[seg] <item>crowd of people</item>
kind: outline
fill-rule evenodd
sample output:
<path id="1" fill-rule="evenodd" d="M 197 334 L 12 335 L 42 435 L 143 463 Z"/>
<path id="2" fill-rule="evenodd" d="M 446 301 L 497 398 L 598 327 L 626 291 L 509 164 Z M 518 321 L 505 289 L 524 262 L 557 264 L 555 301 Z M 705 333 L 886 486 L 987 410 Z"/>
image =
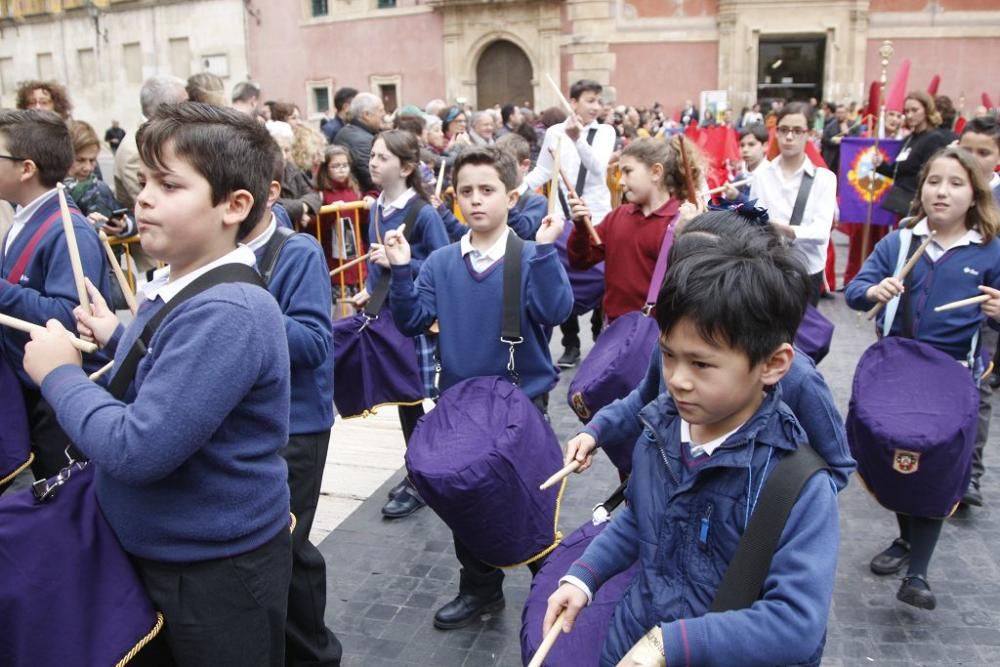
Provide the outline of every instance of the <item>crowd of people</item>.
<path id="1" fill-rule="evenodd" d="M 910 339 L 946 360 L 973 401 L 972 423 L 942 410 L 955 437 L 953 471 L 937 479 L 944 502 L 979 507 L 994 376 L 989 371 L 1000 320 L 1000 129 L 993 109 L 957 124 L 950 101 L 916 89 L 887 104 L 883 122 L 857 105 L 783 100 L 733 113 L 701 113 L 689 99 L 676 112 L 607 104 L 601 84 L 584 78 L 566 90 L 567 105 L 536 111 L 513 103 L 482 111 L 438 99 L 388 112 L 379 96 L 346 87 L 335 92 L 332 113 L 315 128 L 293 103 L 267 100 L 255 82 L 239 82 L 227 96 L 222 80 L 204 72 L 185 80 L 157 75 L 141 86 L 139 128 L 109 127 L 102 141 L 93 126 L 73 116 L 69 92 L 56 82 L 29 81 L 18 90 L 17 110 L 0 110 L 0 316 L 0 400 L 22 408 L 25 456 L 0 476 L 0 510 L 35 480 L 62 479 L 68 459 L 91 462 L 96 501 L 164 625 L 139 658 L 181 665 L 339 664 L 343 647 L 325 621 L 327 564 L 309 539 L 335 414 L 350 402 L 366 412 L 368 384 L 390 392 L 408 446 L 427 425 L 422 399 L 445 400 L 479 377 L 499 377 L 544 422 L 560 368 L 612 375 L 611 357 L 637 359 L 644 372 L 601 400 L 585 392 L 571 401 L 585 424 L 567 444 L 564 463 L 584 474 L 601 448 L 627 479 L 624 504 L 549 592 L 543 631 L 559 625 L 569 634 L 600 588 L 637 561 L 637 572 L 607 626 L 600 665 L 820 664 L 837 565 L 837 498 L 856 466 L 883 506 L 896 513 L 900 533 L 870 561 L 875 575 L 904 574 L 896 597 L 910 606 L 935 609 L 929 565 L 948 510 L 898 499 L 919 496 L 935 450 L 894 445 L 883 468 L 860 457 L 864 416 L 841 416 L 800 330 L 839 282 L 831 267 L 831 236 L 838 223 L 838 162 L 844 137 L 876 135 L 904 140 L 898 155 L 872 157 L 877 173 L 893 180 L 881 206 L 895 214 L 895 225 L 853 231 L 844 292 L 849 308 L 878 311 L 879 340 Z M 464 627 L 504 604 L 502 563 L 482 551 L 440 505 L 431 507 L 450 522 L 460 572 L 458 593 L 433 618 L 441 631 Z M 755 528 L 756 509 L 796 464 L 803 471 L 753 598 L 719 612 L 727 568 Z M 396 522 L 422 509 L 433 482 L 408 476 L 392 490 L 381 513 Z M 128 308 L 132 286 L 116 282 L 105 237 L 132 242 L 128 266 L 138 277 L 137 306 L 126 327 L 115 312 Z M 708 130 L 728 132 L 736 151 L 716 153 L 702 138 Z M 588 314 L 595 351 L 583 359 L 579 318 Z M 114 175 L 101 175 L 97 159 L 105 146 L 114 154 Z M 552 549 L 522 559 L 536 576 Z M 548 341 L 559 327 L 563 353 L 553 360 Z M 900 427 L 865 444 L 867 452 L 898 436 Z M 12 416 L 0 445 L 17 446 Z M 349 368 L 365 366 L 357 380 L 342 382 Z M 496 392 L 482 401 L 514 401 Z"/>

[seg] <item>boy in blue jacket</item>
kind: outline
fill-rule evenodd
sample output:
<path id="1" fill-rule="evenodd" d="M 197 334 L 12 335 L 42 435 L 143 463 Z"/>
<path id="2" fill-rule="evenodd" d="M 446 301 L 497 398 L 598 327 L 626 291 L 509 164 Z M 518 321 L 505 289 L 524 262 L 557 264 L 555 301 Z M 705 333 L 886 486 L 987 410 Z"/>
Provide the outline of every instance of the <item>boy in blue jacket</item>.
<path id="1" fill-rule="evenodd" d="M 79 299 L 71 266 L 56 187 L 66 176 L 74 160 L 73 146 L 65 120 L 54 113 L 43 110 L 0 111 L 0 197 L 17 206 L 13 225 L 0 245 L 0 313 L 41 325 L 54 318 L 70 329 L 75 328 L 73 310 Z M 0 351 L 20 379 L 29 418 L 31 444 L 36 457 L 31 469 L 37 479 L 50 477 L 68 464 L 65 451 L 70 444 L 36 385 L 22 367 L 23 351 L 29 335 L 0 326 Z M 83 272 L 106 296 L 110 294 L 104 255 L 97 234 L 67 195 Z M 108 357 L 99 352 L 83 356 L 84 368 L 91 373 L 106 363 Z"/>
<path id="2" fill-rule="evenodd" d="M 155 330 L 122 401 L 88 380 L 61 324 L 53 321 L 25 347 L 25 368 L 54 409 L 62 427 L 95 466 L 95 488 L 102 511 L 125 551 L 129 553 L 156 609 L 163 611 L 165 640 L 177 665 L 284 665 L 284 633 L 291 564 L 288 470 L 279 452 L 289 440 L 289 354 L 284 319 L 276 301 L 264 288 L 244 282 L 227 282 L 210 287 L 178 304 Z M 247 115 L 206 104 L 184 103 L 162 107 L 136 134 L 141 163 L 135 213 L 145 253 L 169 264 L 169 273 L 145 285 L 136 318 L 125 330 L 93 290 L 94 313 L 77 308 L 78 329 L 113 351 L 118 368 L 151 318 L 194 281 L 216 268 L 234 264 L 255 267 L 254 252 L 238 244 L 258 222 L 265 208 L 273 164 L 263 158 L 272 142 L 265 128 Z"/>
<path id="3" fill-rule="evenodd" d="M 286 663 L 334 667 L 340 664 L 342 649 L 340 642 L 324 622 L 326 602 L 326 568 L 323 556 L 309 540 L 319 498 L 333 423 L 333 340 L 331 312 L 332 295 L 326 262 L 322 248 L 314 237 L 281 229 L 274 209 L 280 193 L 284 167 L 280 146 L 273 142 L 270 157 L 275 167 L 264 215 L 244 241 L 256 256 L 258 270 L 283 313 L 291 367 L 291 406 L 288 444 L 280 451 L 288 466 L 291 510 L 297 519 L 292 534 L 292 572 L 285 637 Z"/>
<path id="4" fill-rule="evenodd" d="M 795 355 L 791 344 L 807 303 L 808 280 L 802 265 L 785 249 L 772 249 L 725 237 L 714 251 L 687 256 L 671 266 L 656 305 L 663 373 L 668 391 L 640 411 L 644 432 L 635 447 L 631 477 L 626 492 L 628 502 L 571 568 L 559 589 L 550 597 L 545 622 L 546 632 L 564 608 L 563 630 L 569 632 L 578 613 L 602 584 L 638 560 L 639 572 L 616 609 L 603 650 L 601 665 L 732 665 L 819 664 L 835 576 L 838 540 L 836 491 L 826 470 L 813 475 L 801 491 L 783 530 L 759 599 L 749 608 L 716 614 L 708 611 L 767 480 L 781 458 L 806 442 L 805 434 L 781 398 L 780 382 Z"/>
<path id="5" fill-rule="evenodd" d="M 437 318 L 440 324 L 441 391 L 467 378 L 506 374 L 510 348 L 500 341 L 503 297 L 503 263 L 508 234 L 512 233 L 507 224 L 508 210 L 517 203 L 517 166 L 512 156 L 494 147 L 473 147 L 463 152 L 455 161 L 453 174 L 459 203 L 471 230 L 460 242 L 434 251 L 425 261 L 415 284 L 409 266 L 411 252 L 403 234 L 396 230 L 386 233 L 384 246 L 372 245 L 373 262 L 385 256 L 391 265 L 390 302 L 394 319 L 401 332 L 413 336 L 425 330 Z M 522 254 L 521 320 L 523 341 L 514 351 L 522 391 L 545 413 L 549 392 L 559 379 L 551 358 L 545 327 L 557 325 L 569 316 L 573 300 L 570 284 L 553 245 L 562 230 L 562 219 L 545 218 L 534 242 L 525 242 Z M 504 601 L 502 589 L 503 572 L 476 559 L 461 542 L 455 540 L 455 552 L 462 566 L 459 595 L 436 613 L 434 625 L 442 630 L 466 626 L 483 612 L 502 608 Z"/>

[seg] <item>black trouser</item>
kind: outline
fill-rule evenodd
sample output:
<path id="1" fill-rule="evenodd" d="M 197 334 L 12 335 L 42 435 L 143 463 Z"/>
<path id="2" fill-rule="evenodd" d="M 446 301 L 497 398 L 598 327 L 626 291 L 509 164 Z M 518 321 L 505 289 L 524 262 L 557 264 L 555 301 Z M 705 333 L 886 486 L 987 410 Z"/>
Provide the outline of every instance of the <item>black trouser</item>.
<path id="1" fill-rule="evenodd" d="M 411 436 L 416 426 L 418 421 L 425 413 L 423 403 L 411 406 L 398 406 L 399 419 L 404 437 L 404 443 L 408 444 Z"/>
<path id="2" fill-rule="evenodd" d="M 992 413 L 992 399 L 993 390 L 985 379 L 980 381 L 979 390 L 979 400 L 977 430 L 974 449 L 971 464 L 972 473 L 970 483 L 978 488 L 982 476 L 984 472 L 983 455 L 984 448 L 989 435 L 989 429 Z M 1000 363 L 1000 359 L 993 362 Z"/>
<path id="3" fill-rule="evenodd" d="M 69 463 L 66 454 L 67 447 L 75 459 L 85 458 L 73 445 L 59 424 L 52 408 L 37 389 L 23 388 L 23 394 L 29 422 L 31 448 L 35 455 L 31 468 L 33 474 L 36 479 L 48 478 L 55 475 Z"/>
<path id="4" fill-rule="evenodd" d="M 280 452 L 288 466 L 291 511 L 296 516 L 296 524 L 292 536 L 292 566 L 285 633 L 285 665 L 339 665 L 342 655 L 342 646 L 332 631 L 326 627 L 324 619 L 326 604 L 326 569 L 324 557 L 308 539 L 316 512 L 331 433 L 327 430 L 319 433 L 294 435 L 290 436 L 288 445 Z"/>
<path id="5" fill-rule="evenodd" d="M 824 270 L 817 273 L 809 275 L 809 301 L 812 306 L 817 306 L 821 297 L 825 290 L 825 283 Z"/>
<path id="6" fill-rule="evenodd" d="M 476 558 L 453 532 L 454 547 L 456 556 L 462 567 L 460 575 L 460 593 L 473 593 L 488 596 L 501 590 L 504 577 L 503 571 Z M 549 395 L 547 391 L 531 400 L 547 419 L 547 408 Z M 544 557 L 527 565 L 534 576 L 545 562 Z"/>
<path id="7" fill-rule="evenodd" d="M 255 666 L 284 667 L 284 634 L 291 567 L 291 535 L 287 528 L 282 528 L 276 536 L 255 550 L 233 557 L 198 562 L 172 563 L 133 558 L 134 563 L 155 608 L 164 614 L 165 623 L 162 633 L 177 665 L 184 667 Z"/>
<path id="8" fill-rule="evenodd" d="M 559 327 L 562 334 L 562 345 L 564 349 L 574 348 L 581 349 L 581 342 L 579 337 L 580 331 L 580 324 L 576 315 L 572 315 Z M 591 329 L 594 341 L 596 341 L 603 327 L 603 314 L 601 306 L 597 306 L 591 313 Z"/>

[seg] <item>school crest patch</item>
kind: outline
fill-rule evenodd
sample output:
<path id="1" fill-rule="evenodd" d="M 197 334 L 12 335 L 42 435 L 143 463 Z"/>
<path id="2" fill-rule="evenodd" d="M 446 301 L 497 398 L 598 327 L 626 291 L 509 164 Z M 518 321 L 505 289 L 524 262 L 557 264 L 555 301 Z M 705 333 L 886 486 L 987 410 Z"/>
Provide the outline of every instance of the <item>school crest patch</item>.
<path id="1" fill-rule="evenodd" d="M 897 449 L 894 454 L 893 463 L 893 469 L 902 474 L 911 474 L 917 472 L 919 465 L 920 453 L 901 449 Z"/>
<path id="2" fill-rule="evenodd" d="M 587 406 L 581 393 L 577 392 L 571 396 L 572 407 L 581 419 L 587 420 L 591 417 L 591 413 Z"/>

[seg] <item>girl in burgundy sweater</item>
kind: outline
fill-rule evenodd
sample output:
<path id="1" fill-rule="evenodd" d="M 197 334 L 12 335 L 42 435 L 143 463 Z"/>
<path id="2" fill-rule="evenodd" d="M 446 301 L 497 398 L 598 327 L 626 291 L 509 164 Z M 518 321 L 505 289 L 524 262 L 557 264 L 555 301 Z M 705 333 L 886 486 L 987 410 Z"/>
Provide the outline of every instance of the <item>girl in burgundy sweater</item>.
<path id="1" fill-rule="evenodd" d="M 338 215 L 328 214 L 321 216 L 322 246 L 331 270 L 366 252 L 368 217 L 367 212 L 356 215 L 351 211 L 345 211 Z M 362 200 L 360 186 L 352 173 L 350 152 L 344 146 L 330 145 L 326 149 L 322 163 L 317 171 L 314 186 L 321 196 L 323 206 L 339 202 L 349 203 Z M 332 278 L 334 286 L 352 294 L 363 284 L 366 274 L 364 262 Z M 350 294 L 341 294 L 342 299 Z"/>

